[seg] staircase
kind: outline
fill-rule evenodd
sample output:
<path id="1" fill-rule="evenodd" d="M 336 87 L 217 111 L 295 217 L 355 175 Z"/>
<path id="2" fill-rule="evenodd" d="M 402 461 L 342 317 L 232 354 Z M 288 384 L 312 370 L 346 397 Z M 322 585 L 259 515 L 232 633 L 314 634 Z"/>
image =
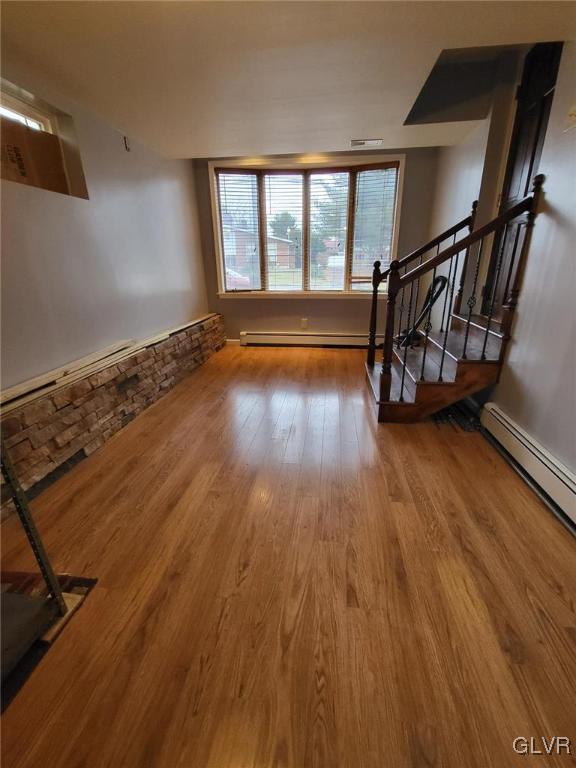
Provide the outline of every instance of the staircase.
<path id="1" fill-rule="evenodd" d="M 510 334 L 521 278 L 544 179 L 542 174 L 534 179 L 532 194 L 480 228 L 474 230 L 477 202 L 473 204 L 470 215 L 423 246 L 400 260 L 392 262 L 385 272 L 380 272 L 380 262 L 375 262 L 372 283 L 373 287 L 366 371 L 368 384 L 377 404 L 379 422 L 415 422 L 497 382 Z M 497 254 L 491 296 L 482 295 L 485 314 L 476 314 L 482 257 L 495 249 Z M 378 298 L 379 288 L 386 282 L 388 287 L 386 321 L 383 345 L 376 345 Z M 430 284 L 440 275 L 446 278 L 444 289 L 434 305 L 424 299 Z M 505 284 L 505 299 L 501 307 L 496 308 L 496 286 Z"/>

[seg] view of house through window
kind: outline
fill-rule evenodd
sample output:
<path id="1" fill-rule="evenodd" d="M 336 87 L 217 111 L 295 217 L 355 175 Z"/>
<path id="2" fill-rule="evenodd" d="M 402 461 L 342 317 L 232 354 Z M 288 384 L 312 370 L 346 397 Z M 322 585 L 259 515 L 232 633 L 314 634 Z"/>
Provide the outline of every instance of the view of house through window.
<path id="1" fill-rule="evenodd" d="M 303 220 L 303 174 L 278 173 L 264 175 L 265 205 L 265 214 L 267 226 L 266 249 L 266 273 L 268 290 L 291 291 L 302 289 L 303 280 L 302 238 Z"/>
<path id="2" fill-rule="evenodd" d="M 226 291 L 331 291 L 372 290 L 370 281 L 374 260 L 381 260 L 384 270 L 391 260 L 397 192 L 399 162 L 390 162 L 385 164 L 341 169 L 285 170 L 216 170 L 218 212 L 220 228 L 224 286 Z"/>
<path id="3" fill-rule="evenodd" d="M 323 172 L 312 172 L 310 178 L 310 290 L 345 290 L 345 267 L 350 177 L 348 172 L 327 173 Z"/>

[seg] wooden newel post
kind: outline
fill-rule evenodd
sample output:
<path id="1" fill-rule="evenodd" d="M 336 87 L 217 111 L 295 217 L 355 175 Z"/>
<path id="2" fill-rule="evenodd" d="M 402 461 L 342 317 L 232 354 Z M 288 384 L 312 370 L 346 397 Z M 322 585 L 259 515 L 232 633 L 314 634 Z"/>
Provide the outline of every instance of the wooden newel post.
<path id="1" fill-rule="evenodd" d="M 382 280 L 382 276 L 380 270 L 381 262 L 375 260 L 372 279 L 372 300 L 370 318 L 368 346 L 367 359 L 367 365 L 373 367 L 375 363 L 376 340 L 377 322 L 377 314 L 378 292 L 379 286 Z"/>
<path id="2" fill-rule="evenodd" d="M 383 358 L 380 382 L 380 402 L 388 401 L 390 397 L 391 381 L 391 369 L 393 353 L 396 299 L 400 288 L 399 262 L 396 260 L 390 264 L 390 270 L 388 280 L 388 289 L 387 302 L 386 323 L 383 347 Z"/>
<path id="3" fill-rule="evenodd" d="M 469 249 L 466 249 L 466 251 L 460 275 L 459 286 L 457 294 L 452 311 L 457 314 L 460 314 L 466 275 Z M 472 233 L 474 229 L 478 204 L 478 200 L 475 200 L 472 204 L 472 206 L 468 228 L 469 228 L 469 233 Z"/>
<path id="4" fill-rule="evenodd" d="M 525 231 L 521 243 L 520 253 L 518 258 L 513 255 L 512 265 L 517 265 L 513 273 L 509 277 L 510 290 L 505 298 L 502 310 L 501 331 L 506 341 L 510 338 L 512 322 L 517 303 L 528 251 L 535 219 L 537 214 L 542 194 L 542 189 L 545 178 L 544 174 L 539 174 L 533 179 L 531 207 L 526 214 Z"/>

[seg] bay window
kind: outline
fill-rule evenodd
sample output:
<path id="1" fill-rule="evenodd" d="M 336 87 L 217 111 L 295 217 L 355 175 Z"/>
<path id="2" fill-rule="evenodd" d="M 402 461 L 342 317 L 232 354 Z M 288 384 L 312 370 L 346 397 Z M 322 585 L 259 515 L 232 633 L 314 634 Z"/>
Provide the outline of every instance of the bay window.
<path id="1" fill-rule="evenodd" d="M 399 161 L 353 167 L 300 169 L 215 169 L 215 192 L 220 239 L 221 281 L 226 293 L 263 291 L 276 292 L 344 292 L 370 290 L 373 262 L 378 259 L 385 270 L 392 257 L 398 187 Z"/>

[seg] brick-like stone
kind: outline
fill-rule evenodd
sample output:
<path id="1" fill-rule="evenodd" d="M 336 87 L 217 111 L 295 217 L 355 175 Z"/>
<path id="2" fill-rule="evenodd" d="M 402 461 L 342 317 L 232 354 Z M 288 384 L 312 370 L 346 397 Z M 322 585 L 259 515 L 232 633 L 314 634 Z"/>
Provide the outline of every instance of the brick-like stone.
<path id="1" fill-rule="evenodd" d="M 81 421 L 69 427 L 65 430 L 54 436 L 53 440 L 56 445 L 61 448 L 69 444 L 72 440 L 75 437 L 85 430 L 85 424 Z"/>
<path id="2" fill-rule="evenodd" d="M 75 408 L 71 405 L 69 405 L 59 411 L 56 415 L 58 419 L 58 423 L 62 424 L 64 426 L 70 426 L 76 423 L 82 419 L 81 409 Z"/>
<path id="3" fill-rule="evenodd" d="M 153 357 L 155 353 L 153 347 L 149 347 L 137 354 L 136 359 L 137 365 L 145 362 Z"/>
<path id="4" fill-rule="evenodd" d="M 71 403 L 73 399 L 70 388 L 69 387 L 56 392 L 52 397 L 52 400 L 57 410 L 65 407 Z"/>
<path id="5" fill-rule="evenodd" d="M 112 366 L 110 367 L 98 372 L 91 375 L 88 380 L 92 387 L 96 388 L 101 386 L 112 380 L 118 376 L 120 372 L 117 366 Z"/>
<path id="6" fill-rule="evenodd" d="M 103 437 L 99 435 L 84 446 L 84 453 L 88 456 L 98 449 L 103 445 L 105 441 Z"/>
<path id="7" fill-rule="evenodd" d="M 121 372 L 125 372 L 134 367 L 137 363 L 137 355 L 133 355 L 121 361 L 116 365 Z"/>
<path id="8" fill-rule="evenodd" d="M 84 417 L 84 422 L 90 430 L 93 426 L 99 423 L 99 420 L 95 412 L 93 412 Z"/>
<path id="9" fill-rule="evenodd" d="M 53 462 L 58 466 L 66 461 L 84 447 L 92 438 L 88 430 L 79 435 L 66 445 L 63 447 L 59 448 L 52 442 L 49 447 L 51 447 L 50 457 Z"/>
<path id="10" fill-rule="evenodd" d="M 11 437 L 4 440 L 4 445 L 9 448 L 26 439 L 30 439 L 32 435 L 38 431 L 38 427 L 34 426 L 22 430 Z"/>
<path id="11" fill-rule="evenodd" d="M 8 450 L 9 457 L 14 465 L 26 457 L 32 452 L 33 448 L 31 441 L 27 439 Z"/>
<path id="12" fill-rule="evenodd" d="M 7 439 L 16 435 L 22 431 L 23 425 L 20 415 L 15 415 L 11 416 L 8 416 L 1 421 L 1 430 L 2 438 Z"/>
<path id="13" fill-rule="evenodd" d="M 93 387 L 90 379 L 83 379 L 83 380 L 76 382 L 70 387 L 71 399 L 75 401 L 81 398 L 90 393 Z"/>
<path id="14" fill-rule="evenodd" d="M 26 473 L 34 467 L 42 463 L 46 464 L 50 464 L 52 463 L 49 457 L 49 450 L 47 446 L 42 446 L 42 447 L 29 453 L 26 457 L 17 462 L 15 466 L 15 470 L 18 475 L 21 473 Z"/>
<path id="15" fill-rule="evenodd" d="M 24 426 L 32 426 L 41 422 L 49 418 L 57 410 L 51 399 L 46 398 L 34 402 L 24 407 L 22 413 L 22 419 Z"/>
<path id="16" fill-rule="evenodd" d="M 58 423 L 54 423 L 31 433 L 30 438 L 32 444 L 35 449 L 46 443 L 55 435 L 62 430 L 62 426 Z"/>

